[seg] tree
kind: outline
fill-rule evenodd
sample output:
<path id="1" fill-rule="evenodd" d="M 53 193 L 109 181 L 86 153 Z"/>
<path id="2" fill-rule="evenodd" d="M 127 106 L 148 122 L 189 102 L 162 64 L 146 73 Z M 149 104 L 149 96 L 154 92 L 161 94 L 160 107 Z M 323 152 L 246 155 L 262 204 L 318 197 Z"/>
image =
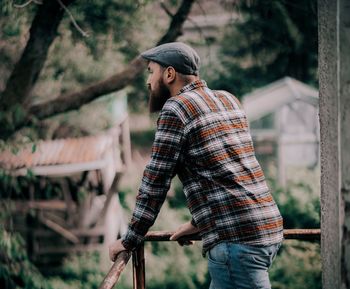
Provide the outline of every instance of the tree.
<path id="1" fill-rule="evenodd" d="M 41 120 L 54 115 L 76 109 L 85 104 L 105 94 L 122 89 L 129 84 L 143 72 L 145 64 L 140 57 L 136 56 L 124 70 L 108 78 L 86 86 L 77 91 L 63 93 L 51 101 L 35 104 L 31 102 L 31 92 L 45 63 L 48 51 L 56 36 L 58 27 L 68 6 L 74 4 L 75 0 L 44 0 L 42 4 L 38 8 L 33 20 L 30 30 L 30 36 L 22 55 L 17 63 L 8 80 L 5 88 L 0 97 L 0 105 L 2 109 L 0 133 L 4 138 L 8 138 L 15 131 L 20 128 L 33 122 L 33 120 Z M 168 29 L 158 42 L 158 44 L 174 41 L 181 33 L 182 26 L 188 15 L 192 5 L 195 0 L 183 0 L 175 14 L 173 15 Z M 133 1 L 111 1 L 115 3 L 132 3 Z"/>
<path id="2" fill-rule="evenodd" d="M 218 72 L 218 77 L 212 82 L 212 86 L 231 91 L 239 96 L 250 91 L 254 88 L 260 87 L 285 76 L 290 76 L 307 83 L 317 86 L 317 0 L 302 1 L 280 0 L 270 1 L 234 1 L 239 15 L 239 20 L 228 27 L 222 42 L 221 52 L 222 56 L 222 70 Z"/>

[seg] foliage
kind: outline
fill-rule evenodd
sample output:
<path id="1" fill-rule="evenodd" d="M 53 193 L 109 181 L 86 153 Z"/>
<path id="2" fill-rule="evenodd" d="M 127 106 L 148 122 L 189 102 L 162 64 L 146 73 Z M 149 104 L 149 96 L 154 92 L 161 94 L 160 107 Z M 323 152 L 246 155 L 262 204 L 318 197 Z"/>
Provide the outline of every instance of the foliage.
<path id="1" fill-rule="evenodd" d="M 81 86 L 106 78 L 119 70 L 121 65 L 123 65 L 132 58 L 139 52 L 139 39 L 133 36 L 144 20 L 141 14 L 143 7 L 150 1 L 120 1 L 110 0 L 108 1 L 76 1 L 73 5 L 69 7 L 76 21 L 89 33 L 89 37 L 82 37 L 77 30 L 71 24 L 70 19 L 65 19 L 60 28 L 60 32 L 52 46 L 43 70 L 33 93 L 37 99 L 46 100 L 66 92 L 79 89 Z"/>
<path id="2" fill-rule="evenodd" d="M 132 193 L 131 189 L 129 188 L 124 188 L 126 189 L 122 189 L 118 191 L 118 195 L 120 203 L 123 208 L 124 209 L 130 212 L 131 210 L 127 202 L 126 201 L 126 197 L 127 195 Z"/>
<path id="3" fill-rule="evenodd" d="M 297 188 L 302 190 L 298 192 L 301 192 L 305 194 L 304 196 L 305 202 L 300 198 L 290 189 L 288 189 L 282 192 L 276 193 L 276 201 L 278 205 L 284 220 L 284 228 L 320 228 L 320 201 L 318 197 L 313 195 L 302 185 L 297 187 Z"/>
<path id="4" fill-rule="evenodd" d="M 98 252 L 85 252 L 87 253 L 76 254 L 66 259 L 63 265 L 61 270 L 53 275 L 48 277 L 48 284 L 53 287 L 51 288 L 64 289 L 74 288 L 77 289 L 89 288 L 93 289 L 98 288 L 103 279 L 106 274 L 101 268 L 101 260 L 100 256 Z"/>
<path id="5" fill-rule="evenodd" d="M 108 1 L 75 1 L 68 7 L 63 20 L 59 27 L 59 32 L 49 51 L 45 65 L 39 76 L 31 95 L 31 102 L 49 101 L 61 94 L 79 89 L 83 86 L 102 79 L 114 74 L 140 51 L 140 45 L 143 49 L 149 45 L 134 34 L 140 31 L 140 27 L 147 20 L 143 14 L 145 6 L 149 4 L 151 0 L 142 0 L 138 1 L 130 0 L 124 1 L 110 0 Z M 0 38 L 4 40 L 0 44 L 0 97 L 5 88 L 6 82 L 27 41 L 30 26 L 38 6 L 34 1 L 22 8 L 14 8 L 14 1 L 7 0 L 1 4 L 0 16 Z M 21 103 L 5 112 L 0 110 L 0 122 L 8 133 L 16 130 L 16 125 L 23 122 L 26 116 Z M 129 90 L 135 95 L 141 96 L 135 100 L 145 99 L 147 94 L 142 76 L 135 83 L 137 89 Z M 84 38 L 73 24 L 72 18 L 89 36 Z M 40 126 L 36 126 L 37 120 L 33 117 L 30 121 L 30 126 L 34 126 L 32 130 L 41 130 Z M 132 97 L 130 103 L 135 103 Z"/>
<path id="6" fill-rule="evenodd" d="M 25 243 L 21 236 L 17 233 L 11 232 L 5 229 L 3 223 L 5 219 L 4 211 L 4 203 L 1 204 L 2 213 L 0 217 L 0 287 L 4 289 L 18 289 L 22 288 L 39 289 L 52 289 L 34 265 L 30 261 L 26 251 Z"/>
<path id="7" fill-rule="evenodd" d="M 291 288 L 296 289 L 302 289 L 306 288 L 311 289 L 318 289 L 322 288 L 321 275 L 321 264 L 320 245 L 316 243 L 311 243 L 293 240 L 285 241 L 278 254 L 270 270 L 270 277 L 272 285 L 272 288 L 279 289 L 287 289 Z"/>
<path id="8" fill-rule="evenodd" d="M 143 131 L 139 131 L 131 132 L 131 136 L 130 134 L 132 144 L 135 149 L 141 150 L 145 148 L 150 148 L 152 145 L 154 140 L 155 134 L 155 130 L 153 129 L 148 129 L 150 130 Z"/>
<path id="9" fill-rule="evenodd" d="M 100 55 L 104 53 L 108 40 L 112 38 L 113 42 L 118 44 L 119 51 L 123 52 L 125 54 L 130 58 L 134 57 L 137 53 L 137 47 L 138 45 L 133 37 L 133 31 L 138 28 L 141 8 L 148 4 L 150 0 L 125 0 L 121 1 L 115 0 L 109 0 L 107 1 L 76 1 L 70 8 L 72 13 L 75 17 L 77 22 L 83 26 L 83 29 L 91 32 L 87 38 L 82 38 L 78 31 L 72 27 L 73 36 L 73 40 L 85 43 L 95 57 L 99 58 Z M 71 22 L 68 23 L 72 26 Z"/>
<path id="10" fill-rule="evenodd" d="M 283 217 L 285 228 L 320 228 L 320 198 L 319 177 L 319 168 L 315 168 L 314 170 L 298 168 L 290 169 L 287 171 L 292 174 L 294 178 L 290 180 L 286 188 L 279 187 L 274 179 L 270 179 L 268 180 L 271 191 Z M 299 172 L 299 176 L 296 171 L 297 169 Z"/>
<path id="11" fill-rule="evenodd" d="M 29 185 L 30 184 L 35 183 L 37 180 L 35 176 L 36 175 L 33 175 L 32 171 L 28 170 L 27 175 L 18 177 L 8 174 L 7 170 L 0 169 L 0 196 L 3 201 L 7 198 L 20 199 L 24 197 L 23 195 L 23 191 L 28 189 Z"/>
<path id="12" fill-rule="evenodd" d="M 202 257 L 201 250 L 201 244 L 197 242 L 194 246 L 182 247 L 175 242 L 151 242 L 146 244 L 146 276 L 147 288 L 156 289 L 164 288 L 168 289 L 203 288 L 209 288 L 209 283 L 206 259 Z M 155 224 L 151 230 L 175 230 L 181 224 L 189 220 L 190 216 L 187 208 L 179 208 L 173 209 L 169 206 L 169 202 L 165 202 Z"/>
<path id="13" fill-rule="evenodd" d="M 173 184 L 174 182 L 174 195 L 168 198 L 169 206 L 172 208 L 182 208 L 186 207 L 186 199 L 185 195 L 183 191 L 183 187 L 179 179 L 177 178 L 175 178 Z"/>
<path id="14" fill-rule="evenodd" d="M 274 0 L 272 1 L 234 1 L 239 15 L 239 20 L 228 27 L 221 44 L 222 68 L 218 73 L 218 77 L 210 81 L 210 85 L 214 88 L 225 89 L 241 96 L 255 88 L 260 87 L 285 76 L 290 76 L 307 83 L 317 85 L 317 0 L 311 0 L 306 1 L 300 0 L 296 1 L 288 0 L 284 1 Z"/>

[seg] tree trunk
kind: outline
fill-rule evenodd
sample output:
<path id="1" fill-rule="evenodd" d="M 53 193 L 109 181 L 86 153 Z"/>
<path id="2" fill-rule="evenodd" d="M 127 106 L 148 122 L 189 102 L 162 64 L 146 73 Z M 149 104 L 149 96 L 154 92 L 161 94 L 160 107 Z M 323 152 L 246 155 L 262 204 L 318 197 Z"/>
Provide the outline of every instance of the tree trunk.
<path id="1" fill-rule="evenodd" d="M 8 81 L 5 89 L 0 100 L 0 105 L 6 110 L 16 104 L 24 105 L 24 109 L 29 103 L 28 98 L 29 98 L 31 91 L 43 67 L 46 60 L 49 48 L 57 35 L 57 29 L 61 21 L 64 14 L 64 10 L 60 5 L 58 1 L 48 0 L 44 0 L 42 5 L 39 5 L 38 10 L 32 23 L 30 30 L 30 36 L 22 55 L 11 74 Z M 75 0 L 62 0 L 62 2 L 66 7 Z"/>
<path id="2" fill-rule="evenodd" d="M 53 100 L 26 107 L 29 103 L 28 98 L 30 92 L 34 85 L 46 59 L 49 46 L 53 41 L 57 33 L 57 28 L 64 12 L 57 3 L 59 1 L 47 0 L 39 10 L 33 22 L 31 30 L 31 36 L 20 60 L 17 64 L 7 84 L 6 88 L 0 101 L 0 105 L 9 108 L 16 104 L 23 104 L 26 116 L 12 124 L 10 129 L 6 126 L 0 126 L 0 134 L 7 138 L 15 131 L 31 123 L 33 117 L 40 120 L 57 114 L 66 112 L 77 109 L 101 96 L 114 91 L 120 90 L 131 84 L 144 69 L 147 65 L 139 56 L 132 60 L 127 68 L 121 72 L 112 76 L 105 80 L 90 85 L 78 91 L 63 94 Z M 167 31 L 157 44 L 161 44 L 173 41 L 182 34 L 182 27 L 188 15 L 195 0 L 183 0 L 176 14 L 173 16 Z M 75 0 L 65 0 L 63 4 L 67 5 Z"/>

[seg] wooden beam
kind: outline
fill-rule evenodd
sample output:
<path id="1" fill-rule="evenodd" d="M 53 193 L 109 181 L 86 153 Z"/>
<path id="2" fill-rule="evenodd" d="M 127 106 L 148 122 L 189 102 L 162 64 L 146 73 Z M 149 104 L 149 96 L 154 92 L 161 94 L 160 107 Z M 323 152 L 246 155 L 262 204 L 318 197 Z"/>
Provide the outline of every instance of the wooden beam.
<path id="1" fill-rule="evenodd" d="M 76 174 L 76 173 L 80 173 L 84 171 L 99 170 L 103 168 L 107 165 L 107 160 L 98 160 L 96 161 L 81 163 L 64 164 L 54 165 L 50 165 L 38 166 L 30 168 L 34 175 L 39 176 L 60 177 L 64 177 Z M 10 173 L 16 176 L 23 176 L 27 175 L 29 168 L 21 168 Z"/>
<path id="2" fill-rule="evenodd" d="M 50 229 L 54 231 L 60 235 L 74 244 L 78 244 L 79 243 L 79 239 L 71 232 L 67 229 L 51 220 L 48 218 L 43 217 L 40 213 L 38 217 L 38 218 L 40 222 Z"/>
<path id="3" fill-rule="evenodd" d="M 103 227 L 99 227 L 97 228 L 92 228 L 70 229 L 69 231 L 73 234 L 79 238 L 80 237 L 103 237 L 105 232 L 104 228 Z M 51 237 L 57 232 L 53 232 L 43 228 L 39 229 L 36 229 L 34 233 L 35 237 L 42 238 L 40 237 L 48 238 L 46 237 Z M 27 228 L 27 230 L 30 230 L 30 228 Z"/>
<path id="4" fill-rule="evenodd" d="M 121 124 L 121 146 L 122 150 L 121 151 L 123 163 L 124 166 L 129 167 L 130 167 L 131 161 L 132 161 L 131 152 L 130 130 L 129 125 L 129 119 L 127 115 L 126 117 L 122 123 Z"/>
<path id="5" fill-rule="evenodd" d="M 67 210 L 67 207 L 65 202 L 60 200 L 43 200 L 41 201 L 10 201 L 15 205 L 11 206 L 10 206 L 12 210 L 14 210 L 18 212 L 26 212 L 31 209 L 46 210 L 52 210 L 63 211 Z"/>
<path id="6" fill-rule="evenodd" d="M 66 204 L 67 208 L 67 224 L 71 226 L 73 225 L 74 221 L 74 219 L 73 221 L 75 211 L 74 206 L 75 202 L 73 201 L 69 186 L 68 182 L 69 180 L 67 176 L 66 178 L 58 180 L 61 186 L 61 189 L 63 194 L 64 200 Z"/>
<path id="7" fill-rule="evenodd" d="M 117 173 L 115 176 L 112 187 L 111 188 L 107 194 L 106 199 L 103 206 L 102 210 L 98 219 L 95 226 L 97 227 L 103 225 L 105 221 L 106 214 L 112 198 L 115 193 L 114 188 L 118 188 L 118 185 L 122 175 L 121 173 Z"/>

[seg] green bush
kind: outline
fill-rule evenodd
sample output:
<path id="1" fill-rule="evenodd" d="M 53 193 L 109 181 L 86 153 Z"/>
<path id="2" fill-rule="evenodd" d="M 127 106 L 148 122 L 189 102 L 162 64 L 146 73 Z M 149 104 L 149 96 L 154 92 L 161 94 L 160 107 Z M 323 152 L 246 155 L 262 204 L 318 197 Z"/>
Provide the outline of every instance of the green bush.
<path id="1" fill-rule="evenodd" d="M 271 191 L 283 217 L 285 228 L 320 228 L 320 199 L 318 186 L 311 182 L 305 178 L 303 181 L 292 181 L 289 183 L 287 188 L 278 187 L 275 181 L 270 180 L 270 185 Z"/>
<path id="2" fill-rule="evenodd" d="M 29 260 L 25 247 L 25 242 L 19 234 L 7 231 L 1 224 L 0 227 L 0 288 L 7 289 L 18 289 L 22 288 L 39 289 L 52 289 L 52 287 L 46 282 L 44 278 L 34 265 Z"/>
<path id="3" fill-rule="evenodd" d="M 318 289 L 322 288 L 321 271 L 321 266 L 320 245 L 317 243 L 312 243 L 293 240 L 285 241 L 272 266 L 270 272 L 270 277 L 273 289 L 303 289 L 305 288 L 310 289 Z"/>
<path id="4" fill-rule="evenodd" d="M 169 206 L 172 208 L 187 208 L 187 204 L 186 197 L 183 190 L 183 187 L 179 179 L 177 178 L 175 178 L 173 183 L 174 190 L 174 195 L 170 197 L 168 197 Z"/>
<path id="5" fill-rule="evenodd" d="M 130 138 L 131 136 L 131 142 L 134 148 L 144 150 L 145 148 L 149 149 L 152 145 L 154 140 L 155 134 L 155 130 L 153 129 L 149 129 L 151 130 L 141 131 L 131 132 Z"/>
<path id="6" fill-rule="evenodd" d="M 61 271 L 57 274 L 48 278 L 48 283 L 55 289 L 71 289 L 69 288 L 80 289 L 86 288 L 93 289 L 98 288 L 103 279 L 106 274 L 101 268 L 101 261 L 100 256 L 98 252 L 88 252 L 84 253 L 78 254 L 73 255 L 66 259 L 62 267 Z"/>

